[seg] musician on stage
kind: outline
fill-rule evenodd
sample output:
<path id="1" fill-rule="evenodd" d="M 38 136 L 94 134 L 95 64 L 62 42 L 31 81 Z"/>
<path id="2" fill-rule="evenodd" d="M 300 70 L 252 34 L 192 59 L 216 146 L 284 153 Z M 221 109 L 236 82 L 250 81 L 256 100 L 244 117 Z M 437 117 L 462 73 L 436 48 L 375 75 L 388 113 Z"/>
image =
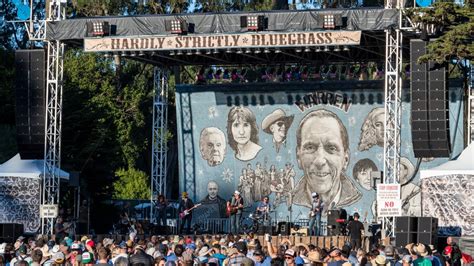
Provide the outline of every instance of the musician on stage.
<path id="1" fill-rule="evenodd" d="M 242 197 L 241 196 L 239 191 L 234 191 L 234 195 L 228 204 L 228 211 L 230 218 L 230 229 L 231 233 L 236 234 L 240 233 L 240 224 L 242 216 L 242 211 L 244 206 L 244 202 Z"/>
<path id="2" fill-rule="evenodd" d="M 321 215 L 323 211 L 324 207 L 324 203 L 317 193 L 315 192 L 314 191 L 311 195 L 312 197 L 311 208 L 309 216 L 309 226 L 310 234 L 314 236 L 314 235 L 319 236 L 321 232 Z"/>
<path id="3" fill-rule="evenodd" d="M 166 211 L 168 203 L 167 202 L 164 196 L 165 195 L 160 194 L 158 197 L 158 201 L 156 206 L 157 210 L 158 217 L 158 221 L 157 221 L 159 226 L 166 226 Z"/>
<path id="4" fill-rule="evenodd" d="M 180 231 L 179 229 L 180 234 L 183 234 L 183 230 L 186 223 L 186 234 L 190 234 L 191 230 L 192 212 L 191 208 L 193 208 L 194 204 L 191 199 L 188 198 L 188 193 L 186 192 L 182 192 L 182 198 L 179 203 L 179 212 L 182 213 L 181 218 Z"/>
<path id="5" fill-rule="evenodd" d="M 256 210 L 258 214 L 262 217 L 264 222 L 270 220 L 270 211 L 271 207 L 268 196 L 265 196 L 261 202 L 258 205 Z"/>
<path id="6" fill-rule="evenodd" d="M 350 221 L 347 226 L 347 230 L 349 233 L 351 246 L 353 250 L 357 250 L 361 248 L 362 238 L 364 231 L 364 225 L 359 220 L 360 216 L 356 211 L 353 215 L 354 220 Z"/>

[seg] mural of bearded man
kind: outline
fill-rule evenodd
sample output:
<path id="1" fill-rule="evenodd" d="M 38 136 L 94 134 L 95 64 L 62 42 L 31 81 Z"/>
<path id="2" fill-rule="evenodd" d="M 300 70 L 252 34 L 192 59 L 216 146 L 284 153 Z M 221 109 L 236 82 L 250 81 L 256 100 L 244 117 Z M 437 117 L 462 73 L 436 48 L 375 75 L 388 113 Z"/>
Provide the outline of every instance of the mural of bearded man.
<path id="1" fill-rule="evenodd" d="M 368 150 L 375 145 L 382 147 L 384 146 L 384 121 L 385 117 L 384 108 L 379 107 L 371 110 L 367 116 L 362 126 L 361 131 L 361 135 L 358 149 L 360 151 L 364 151 Z"/>

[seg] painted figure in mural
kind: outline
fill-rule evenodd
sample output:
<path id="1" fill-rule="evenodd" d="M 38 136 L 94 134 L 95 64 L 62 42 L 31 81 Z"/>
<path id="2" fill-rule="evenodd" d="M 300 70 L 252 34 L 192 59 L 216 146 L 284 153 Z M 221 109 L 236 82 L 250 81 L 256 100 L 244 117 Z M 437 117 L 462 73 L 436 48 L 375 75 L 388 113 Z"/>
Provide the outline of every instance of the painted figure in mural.
<path id="1" fill-rule="evenodd" d="M 353 204 L 361 198 L 361 194 L 355 187 L 346 175 L 347 166 L 349 162 L 350 153 L 349 148 L 349 140 L 346 128 L 336 114 L 323 108 L 309 113 L 301 120 L 296 134 L 297 145 L 296 149 L 299 168 L 303 170 L 304 175 L 299 181 L 293 193 L 294 195 L 293 200 L 295 204 L 305 206 L 311 209 L 311 192 L 317 192 L 325 204 L 324 215 L 328 209 L 338 208 Z"/>
<path id="2" fill-rule="evenodd" d="M 372 146 L 377 145 L 383 148 L 384 144 L 384 123 L 385 117 L 384 108 L 378 107 L 371 110 L 367 116 L 362 126 L 361 131 L 361 135 L 359 144 L 358 148 L 360 152 L 361 151 L 369 150 Z"/>
<path id="3" fill-rule="evenodd" d="M 238 187 L 239 191 L 242 191 L 242 195 L 241 195 L 245 203 L 244 207 L 250 206 L 251 205 L 253 201 L 252 192 L 252 187 L 253 185 L 251 176 L 247 173 L 247 168 L 243 168 L 245 169 L 242 169 L 242 174 L 239 179 L 239 183 Z"/>
<path id="4" fill-rule="evenodd" d="M 275 148 L 277 153 L 278 153 L 282 145 L 286 145 L 287 134 L 288 130 L 292 123 L 295 115 L 287 116 L 286 117 L 286 113 L 281 109 L 277 109 L 263 119 L 262 124 L 262 129 L 265 133 L 273 135 L 273 144 Z"/>
<path id="5" fill-rule="evenodd" d="M 288 207 L 291 207 L 292 203 L 292 195 L 295 183 L 294 177 L 296 176 L 294 169 L 292 164 L 288 162 L 287 164 L 286 162 L 285 168 L 283 172 L 282 177 L 283 190 L 284 194 L 286 197 L 286 202 Z"/>
<path id="6" fill-rule="evenodd" d="M 255 186 L 254 188 L 255 180 L 255 172 L 252 168 L 252 164 L 248 162 L 246 170 L 247 174 L 247 178 L 249 179 L 250 187 L 250 194 L 251 202 L 254 202 Z"/>
<path id="7" fill-rule="evenodd" d="M 376 172 L 379 170 L 373 161 L 367 158 L 365 158 L 360 160 L 354 165 L 353 170 L 353 177 L 361 186 L 363 188 L 366 190 L 372 190 L 372 184 L 371 173 Z"/>
<path id="8" fill-rule="evenodd" d="M 254 187 L 253 185 L 254 190 L 253 197 L 254 201 L 256 201 L 262 198 L 263 193 L 262 192 L 262 183 L 264 180 L 264 172 L 259 162 L 256 163 L 256 168 L 254 172 Z"/>
<path id="9" fill-rule="evenodd" d="M 243 161 L 248 161 L 255 158 L 258 153 L 262 148 L 258 143 L 258 128 L 255 116 L 249 109 L 245 107 L 236 106 L 231 108 L 228 115 L 227 128 L 228 141 L 229 145 L 234 151 L 236 159 Z"/>
<path id="10" fill-rule="evenodd" d="M 200 201 L 205 208 L 207 212 L 207 218 L 225 218 L 226 216 L 226 201 L 223 199 L 218 195 L 219 189 L 217 182 L 213 181 L 209 181 L 207 185 L 207 189 L 208 195 Z"/>
<path id="11" fill-rule="evenodd" d="M 416 216 L 421 216 L 421 191 L 420 187 L 408 181 L 414 175 L 415 169 L 412 163 L 405 157 L 400 157 L 400 179 L 399 181 L 401 185 L 401 195 L 402 203 L 403 215 Z"/>
<path id="12" fill-rule="evenodd" d="M 269 172 L 270 182 L 270 192 L 275 194 L 275 196 L 273 204 L 276 206 L 278 206 L 281 200 L 281 198 L 283 191 L 283 184 L 281 178 L 280 179 L 280 174 L 276 168 L 275 165 L 271 165 Z"/>
<path id="13" fill-rule="evenodd" d="M 209 127 L 203 129 L 200 136 L 200 149 L 201 157 L 208 162 L 208 166 L 214 166 L 218 165 L 222 163 L 224 159 L 226 147 L 225 135 L 221 130 L 215 127 Z"/>

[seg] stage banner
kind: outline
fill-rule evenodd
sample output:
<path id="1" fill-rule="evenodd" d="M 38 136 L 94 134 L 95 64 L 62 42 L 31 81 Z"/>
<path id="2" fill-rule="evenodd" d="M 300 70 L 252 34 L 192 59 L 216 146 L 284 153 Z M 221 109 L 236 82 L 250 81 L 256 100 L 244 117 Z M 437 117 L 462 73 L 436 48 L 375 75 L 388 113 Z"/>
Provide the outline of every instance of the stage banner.
<path id="1" fill-rule="evenodd" d="M 224 34 L 202 35 L 197 34 L 183 35 L 169 35 L 147 36 L 123 37 L 84 38 L 84 51 L 89 52 L 137 51 L 144 51 L 149 50 L 153 51 L 166 50 L 208 49 L 245 48 L 263 48 L 319 46 L 350 45 L 360 45 L 361 31 L 313 31 L 311 32 L 287 32 L 283 33 L 275 32 L 244 33 L 234 34 Z"/>
<path id="2" fill-rule="evenodd" d="M 294 220 L 307 219 L 312 200 L 312 192 L 318 193 L 325 204 L 324 215 L 331 209 L 345 209 L 349 215 L 359 211 L 362 221 L 371 221 L 376 211 L 376 194 L 371 181 L 371 172 L 383 171 L 384 119 L 384 81 L 341 81 L 337 82 L 319 82 L 235 84 L 220 84 L 203 86 L 181 85 L 176 88 L 177 127 L 179 148 L 180 191 L 187 191 L 192 199 L 203 204 L 193 215 L 194 220 L 225 217 L 225 204 L 237 189 L 243 196 L 246 215 L 254 211 L 257 203 L 268 195 L 272 206 L 271 219 L 276 220 Z M 418 174 L 414 179 L 416 160 L 413 154 L 411 137 L 410 116 L 411 102 L 408 87 L 410 83 L 405 83 L 402 95 L 402 107 L 400 184 L 401 211 L 403 215 L 420 216 L 422 206 Z M 462 89 L 451 88 L 450 96 L 450 124 L 452 139 L 462 140 Z M 421 162 L 420 169 L 431 168 L 447 160 L 443 159 L 426 158 Z M 453 141 L 454 157 L 462 151 L 462 141 Z"/>

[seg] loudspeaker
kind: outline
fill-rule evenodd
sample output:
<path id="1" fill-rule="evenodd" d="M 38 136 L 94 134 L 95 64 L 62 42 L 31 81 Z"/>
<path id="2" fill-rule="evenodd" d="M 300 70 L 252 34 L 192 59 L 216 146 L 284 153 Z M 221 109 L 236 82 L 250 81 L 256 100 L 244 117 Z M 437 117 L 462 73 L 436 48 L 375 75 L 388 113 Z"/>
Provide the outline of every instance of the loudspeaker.
<path id="1" fill-rule="evenodd" d="M 437 66 L 433 62 L 418 64 L 417 60 L 426 53 L 426 42 L 422 40 L 411 40 L 410 44 L 411 84 L 411 88 L 412 108 L 411 112 L 412 140 L 415 157 L 449 157 L 451 153 L 449 127 L 449 97 L 447 87 L 446 71 L 444 67 Z"/>
<path id="2" fill-rule="evenodd" d="M 8 242 L 13 243 L 20 236 L 24 234 L 23 225 L 24 224 L 7 223 L 3 223 L 5 224 L 0 224 L 0 234 L 1 232 L 0 238 L 0 242 Z"/>
<path id="3" fill-rule="evenodd" d="M 436 233 L 428 232 L 424 233 L 420 232 L 417 235 L 417 243 L 422 243 L 426 245 L 433 244 L 431 245 L 437 246 L 437 235 Z"/>
<path id="4" fill-rule="evenodd" d="M 438 220 L 437 218 L 429 217 L 418 217 L 418 226 L 417 231 L 420 233 L 437 233 L 438 229 Z"/>
<path id="5" fill-rule="evenodd" d="M 418 227 L 417 225 L 418 221 L 417 217 L 413 217 L 404 216 L 400 217 L 395 217 L 395 232 L 406 233 L 418 232 Z"/>
<path id="6" fill-rule="evenodd" d="M 398 247 L 404 247 L 408 244 L 417 242 L 417 234 L 415 233 L 406 233 L 396 232 L 395 235 L 395 246 Z"/>
<path id="7" fill-rule="evenodd" d="M 278 225 L 278 233 L 282 235 L 290 235 L 291 231 L 292 226 L 293 228 L 293 223 L 285 222 L 279 222 Z"/>
<path id="8" fill-rule="evenodd" d="M 257 235 L 263 235 L 267 234 L 272 235 L 273 232 L 272 227 L 273 226 L 267 225 L 259 225 L 257 229 Z"/>
<path id="9" fill-rule="evenodd" d="M 44 159 L 45 121 L 45 50 L 40 50 L 16 50 L 15 55 L 16 87 L 16 125 L 18 150 L 22 159 Z"/>

